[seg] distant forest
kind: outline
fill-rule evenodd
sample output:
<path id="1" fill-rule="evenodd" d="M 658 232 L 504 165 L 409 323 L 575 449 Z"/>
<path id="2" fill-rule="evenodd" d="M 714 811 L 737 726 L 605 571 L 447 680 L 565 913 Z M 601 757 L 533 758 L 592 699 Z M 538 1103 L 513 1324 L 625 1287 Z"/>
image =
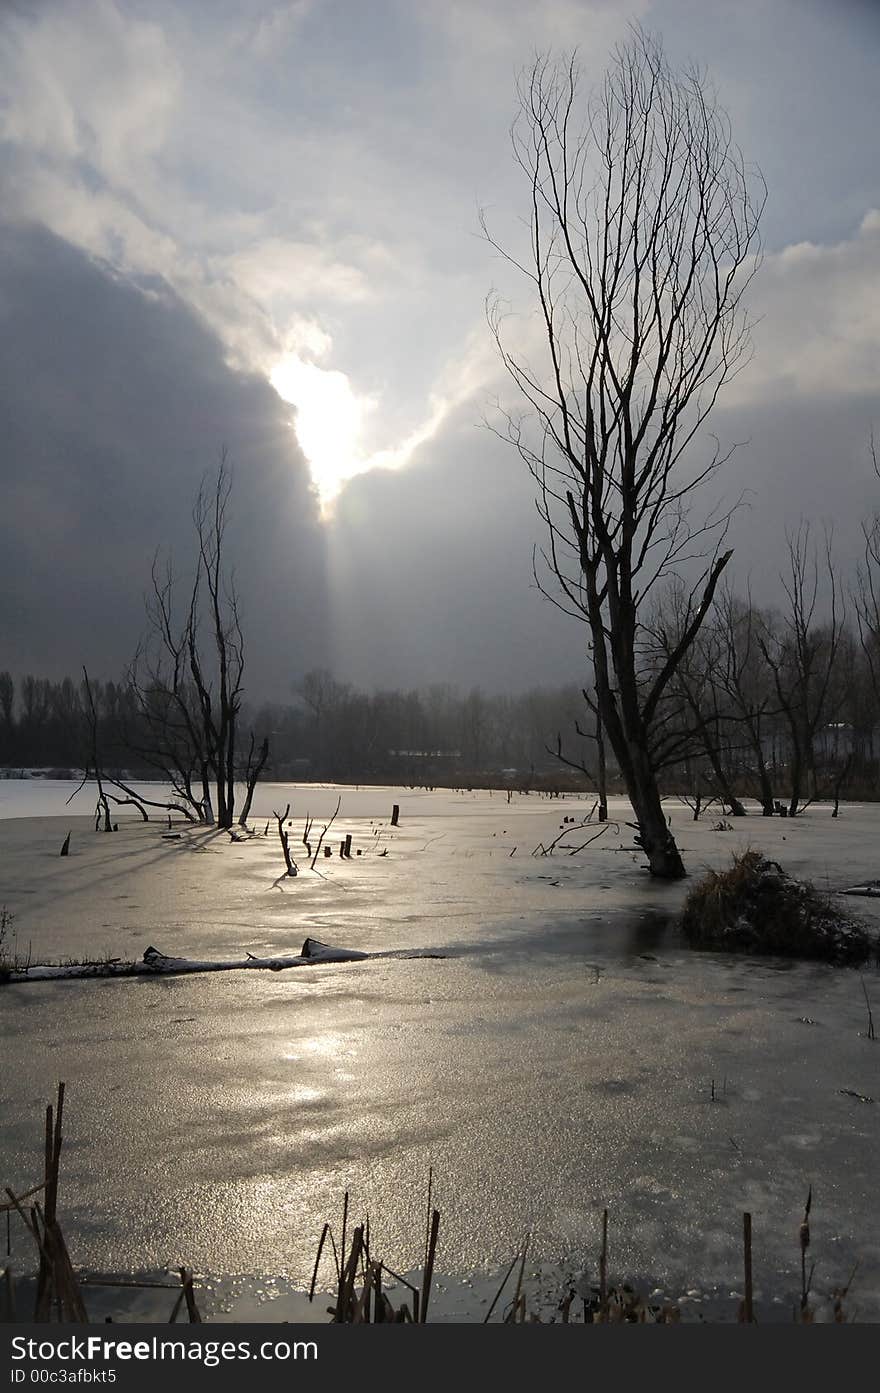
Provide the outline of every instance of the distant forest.
<path id="1" fill-rule="evenodd" d="M 243 705 L 238 729 L 268 739 L 270 753 L 262 775 L 267 778 L 349 782 L 445 783 L 479 775 L 497 780 L 557 775 L 561 767 L 554 755 L 557 733 L 572 737 L 588 756 L 588 742 L 576 737 L 575 722 L 583 723 L 586 703 L 579 687 L 540 688 L 517 696 L 490 696 L 475 688 L 463 694 L 450 685 L 435 685 L 421 691 L 361 691 L 323 671 L 307 673 L 289 704 Z M 84 682 L 67 677 L 58 683 L 28 675 L 16 683 L 7 671 L 0 673 L 0 765 L 15 772 L 20 769 L 82 770 L 90 765 L 89 705 Z M 104 769 L 142 777 L 162 778 L 165 770 L 151 756 L 142 702 L 133 687 L 111 681 L 104 683 L 90 679 Z"/>
<path id="2" fill-rule="evenodd" d="M 654 737 L 664 791 L 685 796 L 698 811 L 714 802 L 736 813 L 741 797 L 757 797 L 767 816 L 784 808 L 792 816 L 814 799 L 876 798 L 880 789 L 880 667 L 873 634 L 831 609 L 820 615 L 811 586 L 783 610 L 760 609 L 726 591 L 718 599 L 687 659 L 679 666 Z M 257 741 L 269 743 L 262 779 L 356 783 L 385 782 L 416 786 L 485 786 L 576 790 L 597 788 L 597 727 L 590 686 L 539 687 L 513 696 L 435 685 L 422 690 L 361 690 L 319 669 L 304 676 L 287 704 L 242 705 L 237 714 L 236 778 L 247 778 Z M 157 743 L 153 694 L 129 682 L 52 681 L 28 675 L 17 681 L 0 672 L 0 766 L 11 773 L 32 768 L 74 773 L 99 765 L 105 776 L 165 779 L 171 766 L 168 730 Z M 649 670 L 676 641 L 675 607 L 667 605 L 654 622 Z M 608 791 L 623 789 L 611 751 L 606 754 Z M 168 706 L 160 705 L 163 723 L 168 724 Z"/>

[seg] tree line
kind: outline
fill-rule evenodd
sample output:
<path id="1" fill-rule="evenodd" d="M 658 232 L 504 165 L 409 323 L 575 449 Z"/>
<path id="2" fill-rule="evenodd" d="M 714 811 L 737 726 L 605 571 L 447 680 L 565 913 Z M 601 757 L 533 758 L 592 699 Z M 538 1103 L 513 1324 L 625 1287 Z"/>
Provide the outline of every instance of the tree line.
<path id="1" fill-rule="evenodd" d="M 755 798 L 766 816 L 797 813 L 815 799 L 880 797 L 880 529 L 876 520 L 865 529 L 866 560 L 849 595 L 841 592 L 829 537 L 817 538 L 806 523 L 790 536 L 777 605 L 761 605 L 723 585 L 695 638 L 676 665 L 656 714 L 648 750 L 662 793 L 685 797 L 697 813 L 713 804 L 736 816 L 744 811 L 742 799 Z M 305 674 L 287 703 L 246 704 L 240 691 L 234 713 L 237 740 L 221 771 L 227 800 L 222 815 L 229 822 L 229 779 L 246 790 L 262 753 L 262 772 L 274 779 L 591 789 L 604 794 L 626 790 L 626 777 L 595 716 L 594 677 L 585 660 L 586 683 L 538 687 L 520 694 L 496 694 L 439 683 L 421 690 L 363 690 L 321 668 Z M 178 801 L 197 816 L 218 773 L 197 685 L 186 675 L 180 642 L 170 639 L 168 586 L 155 574 L 154 612 L 164 664 L 145 640 L 131 669 L 118 682 L 66 677 L 58 683 L 28 675 L 16 683 L 8 672 L 0 673 L 0 763 L 9 768 L 38 766 L 100 771 L 105 781 L 152 777 L 172 784 Z M 688 613 L 682 587 L 670 586 L 645 618 L 648 645 L 640 680 L 647 687 L 676 648 Z M 221 730 L 216 716 L 208 729 Z"/>

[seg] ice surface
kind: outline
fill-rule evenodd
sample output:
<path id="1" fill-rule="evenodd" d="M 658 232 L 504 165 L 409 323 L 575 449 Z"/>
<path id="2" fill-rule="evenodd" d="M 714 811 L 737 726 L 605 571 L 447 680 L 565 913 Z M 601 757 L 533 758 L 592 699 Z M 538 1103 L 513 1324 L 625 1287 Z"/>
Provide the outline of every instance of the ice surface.
<path id="1" fill-rule="evenodd" d="M 193 959 L 294 954 L 307 936 L 371 954 L 435 949 L 442 960 L 383 957 L 287 975 L 264 973 L 37 984 L 0 990 L 0 1180 L 24 1188 L 40 1173 L 42 1110 L 60 1077 L 68 1083 L 60 1208 L 74 1260 L 99 1270 L 145 1270 L 183 1262 L 219 1276 L 265 1273 L 307 1286 L 323 1220 L 336 1217 L 346 1187 L 399 1272 L 419 1263 L 427 1170 L 432 1164 L 442 1222 L 437 1270 L 454 1278 L 506 1266 L 525 1229 L 533 1231 L 533 1261 L 550 1271 L 596 1269 L 600 1210 L 609 1207 L 613 1275 L 638 1274 L 671 1290 L 740 1291 L 741 1210 L 753 1212 L 756 1290 L 766 1297 L 795 1294 L 799 1281 L 798 1226 L 808 1185 L 813 1183 L 812 1248 L 819 1290 L 843 1281 L 860 1259 L 852 1302 L 861 1320 L 880 1320 L 880 1230 L 876 1202 L 880 1125 L 880 1046 L 868 1039 L 860 975 L 848 969 L 693 953 L 682 946 L 673 924 L 688 883 L 665 886 L 646 879 L 623 818 L 580 855 L 532 856 L 592 801 L 393 789 L 345 790 L 332 837 L 334 857 L 287 879 L 275 830 L 245 842 L 186 827 L 180 842 L 162 842 L 165 823 L 120 817 L 119 833 L 95 834 L 91 818 L 59 812 L 72 785 L 41 788 L 41 817 L 11 818 L 0 826 L 0 902 L 14 912 L 18 946 L 41 956 L 138 955 L 153 941 Z M 836 820 L 819 804 L 795 821 L 748 817 L 722 833 L 670 801 L 672 823 L 693 874 L 752 844 L 832 892 L 876 877 L 880 807 L 845 806 Z M 290 799 L 294 856 L 304 814 L 330 816 L 337 790 L 264 786 L 253 825 Z M 335 851 L 347 832 L 363 856 L 341 861 Z M 880 987 L 873 967 L 860 974 L 876 1010 Z M 857 909 L 869 923 L 880 920 L 880 902 L 861 900 Z M 0 784 L 6 811 L 16 807 L 11 781 Z M 73 829 L 69 858 L 57 856 L 67 828 Z M 401 804 L 400 827 L 389 828 L 392 802 Z"/>

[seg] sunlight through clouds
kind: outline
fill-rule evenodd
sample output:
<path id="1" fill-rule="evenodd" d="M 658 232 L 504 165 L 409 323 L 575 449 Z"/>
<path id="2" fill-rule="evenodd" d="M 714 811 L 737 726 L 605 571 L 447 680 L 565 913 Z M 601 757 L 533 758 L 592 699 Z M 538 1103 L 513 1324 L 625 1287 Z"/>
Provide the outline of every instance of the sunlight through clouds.
<path id="1" fill-rule="evenodd" d="M 363 452 L 362 442 L 367 418 L 376 410 L 376 399 L 355 393 L 346 375 L 340 371 L 323 368 L 292 353 L 288 353 L 277 362 L 270 375 L 271 384 L 282 398 L 296 408 L 295 433 L 308 461 L 319 496 L 323 515 L 327 516 L 345 480 L 369 467 Z"/>
<path id="2" fill-rule="evenodd" d="M 295 434 L 309 464 L 325 521 L 332 516 L 334 503 L 348 479 L 375 469 L 390 471 L 404 469 L 418 449 L 434 438 L 451 412 L 473 397 L 497 370 L 496 360 L 481 335 L 470 334 L 461 356 L 441 372 L 435 391 L 431 393 L 421 420 L 397 442 L 379 449 L 367 448 L 368 433 L 375 436 L 373 421 L 380 405 L 378 397 L 356 392 L 346 373 L 321 366 L 301 356 L 305 351 L 324 357 L 333 342 L 315 323 L 304 321 L 286 337 L 289 345 L 296 343 L 273 366 L 268 377 L 278 396 L 296 408 Z"/>

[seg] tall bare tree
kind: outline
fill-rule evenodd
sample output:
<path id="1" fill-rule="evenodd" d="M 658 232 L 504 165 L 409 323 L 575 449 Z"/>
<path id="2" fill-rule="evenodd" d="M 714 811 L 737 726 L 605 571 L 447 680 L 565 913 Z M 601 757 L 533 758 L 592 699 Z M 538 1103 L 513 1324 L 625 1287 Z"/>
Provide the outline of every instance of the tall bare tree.
<path id="1" fill-rule="evenodd" d="M 695 522 L 687 507 L 694 494 L 727 458 L 718 447 L 697 462 L 687 452 L 725 384 L 748 360 L 749 328 L 741 297 L 758 263 L 758 226 L 767 191 L 759 174 L 752 176 L 732 139 L 728 119 L 699 70 L 673 71 L 659 42 L 637 27 L 626 44 L 617 48 L 601 87 L 584 108 L 577 64 L 540 57 L 520 81 L 520 114 L 512 132 L 515 154 L 529 184 L 530 255 L 520 260 L 488 238 L 529 281 L 541 323 L 541 366 L 510 344 L 502 302 L 490 301 L 489 316 L 504 363 L 526 404 L 521 414 L 506 413 L 504 434 L 516 445 L 538 484 L 538 508 L 547 528 L 545 594 L 586 623 L 595 677 L 595 705 L 628 789 L 651 872 L 665 878 L 681 877 L 685 869 L 662 810 L 651 738 L 674 673 L 700 628 L 731 552 L 721 550 L 727 516 L 719 510 Z M 681 640 L 660 664 L 640 617 L 648 595 L 679 566 L 690 576 Z"/>

